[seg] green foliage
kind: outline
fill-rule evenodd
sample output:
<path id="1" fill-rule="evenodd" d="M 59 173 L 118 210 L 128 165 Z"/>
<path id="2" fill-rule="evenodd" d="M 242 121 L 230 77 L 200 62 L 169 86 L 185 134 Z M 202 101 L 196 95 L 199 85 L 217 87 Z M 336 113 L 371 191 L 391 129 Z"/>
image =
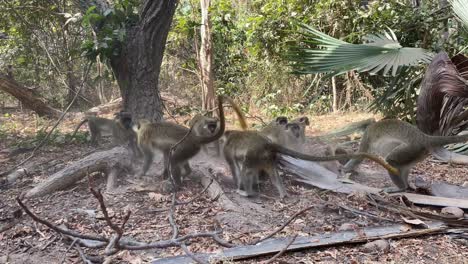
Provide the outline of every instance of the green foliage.
<path id="1" fill-rule="evenodd" d="M 425 71 L 422 67 L 415 68 L 402 68 L 394 78 L 382 78 L 379 76 L 373 76 L 372 80 L 368 81 L 381 82 L 375 84 L 376 89 L 375 90 L 376 99 L 370 104 L 369 109 L 375 112 L 381 111 L 386 117 L 395 118 L 399 118 L 411 122 L 415 121 L 417 94 Z"/>
<path id="2" fill-rule="evenodd" d="M 429 63 L 433 57 L 433 53 L 419 48 L 412 48 L 402 47 L 399 43 L 394 33 L 391 29 L 383 34 L 365 36 L 366 43 L 362 44 L 351 44 L 331 37 L 305 24 L 300 24 L 304 31 L 304 42 L 308 44 L 313 44 L 313 47 L 292 46 L 290 51 L 287 56 L 290 61 L 294 62 L 293 67 L 295 68 L 294 73 L 299 74 L 322 73 L 330 73 L 330 76 L 340 75 L 349 71 L 355 70 L 359 72 L 370 72 L 370 74 L 376 74 L 381 71 L 384 76 L 390 72 L 392 76 L 395 76 L 399 67 L 409 65 L 415 65 L 420 62 Z"/>
<path id="3" fill-rule="evenodd" d="M 71 141 L 75 143 L 83 144 L 88 142 L 89 133 L 88 131 L 82 132 L 78 131 L 75 135 L 76 136 L 72 137 L 72 133 L 67 133 L 63 135 L 63 142 L 60 143 L 68 142 L 72 142 Z"/>
<path id="4" fill-rule="evenodd" d="M 337 39 L 352 44 L 363 43 L 365 37 L 392 29 L 396 35 L 391 38 L 394 43 L 397 36 L 401 46 L 421 48 L 436 51 L 443 49 L 452 54 L 461 50 L 465 44 L 466 32 L 460 31 L 458 22 L 451 17 L 451 10 L 440 6 L 439 1 L 426 1 L 417 9 L 410 0 L 385 0 L 371 1 L 367 6 L 356 0 L 290 0 L 286 1 L 274 0 L 261 0 L 241 1 L 219 0 L 213 1 L 210 11 L 213 28 L 216 86 L 219 92 L 241 98 L 250 106 L 254 106 L 265 112 L 273 115 L 282 114 L 292 115 L 304 111 L 327 112 L 331 110 L 331 85 L 329 79 L 312 76 L 299 76 L 290 75 L 291 70 L 283 55 L 287 53 L 289 44 L 294 40 L 304 40 L 303 35 L 297 32 L 298 23 L 307 24 Z M 366 104 L 370 93 L 376 98 L 370 109 L 392 116 L 408 117 L 414 114 L 414 100 L 417 90 L 417 79 L 404 85 L 400 80 L 419 76 L 425 69 L 421 67 L 415 67 L 404 77 L 378 79 L 367 74 L 361 74 L 355 79 L 360 81 L 360 90 L 353 86 L 350 93 L 346 92 L 347 83 L 353 81 L 347 75 L 335 77 L 339 94 L 338 102 L 347 102 L 348 107 Z M 168 48 L 172 56 L 183 62 L 182 67 L 198 73 L 195 42 L 200 43 L 199 36 L 200 11 L 198 0 L 181 0 L 174 21 L 173 30 L 170 34 Z M 441 39 L 441 32 L 448 32 L 445 39 Z M 196 76 L 188 75 L 197 84 Z M 191 88 L 199 91 L 199 86 Z M 351 98 L 342 98 L 345 94 Z M 397 102 L 397 107 L 393 106 L 393 102 Z M 395 64 L 389 60 L 388 65 Z"/>
<path id="5" fill-rule="evenodd" d="M 105 10 L 101 13 L 95 6 L 92 6 L 87 10 L 82 19 L 82 26 L 96 33 L 94 34 L 90 33 L 87 39 L 82 43 L 81 48 L 84 55 L 91 60 L 95 60 L 98 55 L 103 59 L 109 59 L 120 54 L 122 46 L 122 44 L 126 37 L 126 29 L 130 26 L 134 25 L 138 20 L 138 13 L 137 8 L 139 3 L 135 0 L 119 0 L 114 2 L 113 6 Z"/>

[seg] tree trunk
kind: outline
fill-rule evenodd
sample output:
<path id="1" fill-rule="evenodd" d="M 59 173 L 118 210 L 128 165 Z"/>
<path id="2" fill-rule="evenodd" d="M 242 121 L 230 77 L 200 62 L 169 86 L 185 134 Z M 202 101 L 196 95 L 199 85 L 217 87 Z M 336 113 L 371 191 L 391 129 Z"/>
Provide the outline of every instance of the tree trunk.
<path id="1" fill-rule="evenodd" d="M 1 90 L 13 96 L 19 100 L 24 106 L 36 112 L 40 116 L 46 116 L 50 118 L 56 118 L 60 116 L 61 112 L 58 110 L 51 107 L 45 103 L 43 99 L 39 96 L 35 94 L 30 90 L 22 85 L 4 75 L 0 75 L 0 90 Z"/>
<path id="2" fill-rule="evenodd" d="M 118 82 L 122 96 L 124 109 L 131 112 L 135 118 L 146 118 L 154 121 L 158 121 L 162 119 L 162 104 L 159 93 L 158 86 L 158 82 L 163 55 L 166 41 L 177 2 L 176 0 L 147 0 L 142 3 L 139 23 L 127 29 L 127 40 L 123 47 L 120 55 L 111 59 L 111 66 L 114 72 Z"/>
<path id="3" fill-rule="evenodd" d="M 103 83 L 103 70 L 104 66 L 102 62 L 101 61 L 100 56 L 97 56 L 96 61 L 96 68 L 99 79 L 99 80 L 96 86 L 96 92 L 98 95 L 100 104 L 104 104 L 108 102 L 108 101 L 105 94 Z"/>
<path id="4" fill-rule="evenodd" d="M 332 92 L 333 100 L 332 105 L 333 113 L 336 113 L 338 111 L 337 100 L 337 94 L 336 81 L 335 77 L 333 77 L 331 78 L 332 88 Z"/>
<path id="5" fill-rule="evenodd" d="M 129 25 L 126 29 L 126 39 L 122 44 L 120 54 L 110 59 L 110 65 L 118 82 L 123 101 L 123 106 L 124 110 L 131 112 L 135 118 L 145 118 L 154 121 L 158 121 L 162 119 L 162 104 L 158 88 L 158 81 L 167 37 L 171 23 L 177 4 L 177 0 L 143 0 L 140 9 L 140 18 L 137 24 Z M 80 1 L 82 11 L 84 12 L 91 6 L 97 4 L 97 9 L 104 13 L 108 5 L 106 1 L 98 0 L 92 1 Z"/>
<path id="6" fill-rule="evenodd" d="M 210 18 L 209 15 L 209 8 L 212 0 L 200 0 L 201 10 L 201 24 L 200 33 L 201 37 L 200 54 L 200 69 L 201 75 L 202 97 L 202 109 L 206 111 L 214 108 L 214 76 L 212 68 L 213 60 L 213 50 Z"/>

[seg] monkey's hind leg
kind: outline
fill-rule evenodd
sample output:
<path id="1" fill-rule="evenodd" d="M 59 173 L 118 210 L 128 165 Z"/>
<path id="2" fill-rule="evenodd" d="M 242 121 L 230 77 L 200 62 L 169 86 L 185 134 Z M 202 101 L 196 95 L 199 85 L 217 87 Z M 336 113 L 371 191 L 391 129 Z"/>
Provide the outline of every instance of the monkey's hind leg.
<path id="1" fill-rule="evenodd" d="M 396 175 L 389 172 L 389 175 L 392 181 L 397 187 L 387 187 L 382 189 L 383 192 L 389 193 L 404 192 L 408 190 L 409 189 L 414 189 L 409 186 L 408 180 L 408 176 L 410 171 L 410 169 L 406 167 L 403 167 L 405 168 L 399 167 L 400 175 Z M 391 165 L 396 167 L 396 166 L 389 163 Z"/>
<path id="2" fill-rule="evenodd" d="M 154 155 L 152 151 L 153 150 L 151 150 L 147 148 L 142 148 L 142 150 L 144 158 L 144 162 L 142 171 L 140 175 L 138 176 L 142 177 L 145 176 L 149 168 L 152 163 Z"/>
<path id="3" fill-rule="evenodd" d="M 277 189 L 279 193 L 280 198 L 282 199 L 286 197 L 287 196 L 287 192 L 285 190 L 284 186 L 277 170 L 275 166 L 274 168 L 275 163 L 271 164 L 273 165 L 272 167 L 268 168 L 266 172 L 270 177 L 272 183 Z"/>
<path id="4" fill-rule="evenodd" d="M 346 163 L 343 168 L 343 172 L 347 173 L 348 172 L 352 172 L 363 160 L 363 158 L 353 158 Z M 360 143 L 358 152 L 369 152 L 370 144 L 369 135 L 368 137 L 367 130 L 364 134 Z"/>
<path id="5" fill-rule="evenodd" d="M 90 140 L 91 145 L 95 147 L 98 146 L 98 141 L 100 140 L 101 136 L 100 132 L 98 128 L 93 128 L 95 127 L 91 125 L 90 127 L 89 125 L 91 139 Z M 88 124 L 90 124 L 89 121 Z"/>
<path id="6" fill-rule="evenodd" d="M 225 152 L 225 158 L 230 168 L 233 179 L 234 184 L 237 189 L 240 189 L 240 173 L 241 171 L 239 165 L 238 167 L 238 162 L 236 162 L 232 156 Z"/>
<path id="7" fill-rule="evenodd" d="M 242 169 L 239 187 L 237 191 L 238 194 L 242 196 L 249 197 L 255 196 L 255 192 L 253 190 L 253 185 L 259 171 L 255 168 L 248 168 L 244 166 L 243 171 Z M 243 186 L 243 190 L 241 189 Z"/>
<path id="8" fill-rule="evenodd" d="M 399 192 L 403 192 L 409 189 L 413 189 L 409 185 L 408 178 L 412 165 L 419 157 L 424 156 L 424 148 L 417 147 L 410 145 L 402 144 L 392 150 L 385 160 L 392 166 L 398 169 L 400 173 L 399 175 L 388 173 L 392 181 L 398 188 L 393 187 L 385 188 L 384 191 L 388 193 Z"/>

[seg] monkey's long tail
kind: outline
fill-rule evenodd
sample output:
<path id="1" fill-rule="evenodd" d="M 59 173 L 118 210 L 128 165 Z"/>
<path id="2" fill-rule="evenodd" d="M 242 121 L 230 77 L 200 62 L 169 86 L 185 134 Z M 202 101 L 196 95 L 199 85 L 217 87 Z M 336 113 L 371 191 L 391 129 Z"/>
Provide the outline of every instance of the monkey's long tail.
<path id="1" fill-rule="evenodd" d="M 447 136 L 428 136 L 429 140 L 431 146 L 441 146 L 454 143 L 459 143 L 463 142 L 468 141 L 468 133 L 467 135 Z"/>
<path id="2" fill-rule="evenodd" d="M 392 166 L 385 161 L 381 158 L 375 155 L 368 153 L 363 152 L 359 152 L 351 154 L 345 154 L 330 156 L 313 156 L 305 154 L 289 149 L 277 144 L 272 144 L 279 153 L 293 157 L 305 160 L 314 161 L 330 161 L 334 160 L 353 159 L 353 158 L 357 159 L 361 159 L 366 158 L 371 160 L 379 164 L 385 168 L 389 173 L 396 175 L 401 175 L 398 169 Z"/>
<path id="3" fill-rule="evenodd" d="M 247 129 L 247 125 L 245 117 L 242 111 L 238 105 L 229 97 L 225 96 L 222 98 L 229 102 L 232 107 L 234 110 L 238 118 L 240 125 L 243 130 L 245 130 Z"/>
<path id="4" fill-rule="evenodd" d="M 78 130 L 84 123 L 88 122 L 88 119 L 87 118 L 85 119 L 79 123 L 74 131 L 74 132 L 70 140 L 71 141 L 75 136 Z"/>

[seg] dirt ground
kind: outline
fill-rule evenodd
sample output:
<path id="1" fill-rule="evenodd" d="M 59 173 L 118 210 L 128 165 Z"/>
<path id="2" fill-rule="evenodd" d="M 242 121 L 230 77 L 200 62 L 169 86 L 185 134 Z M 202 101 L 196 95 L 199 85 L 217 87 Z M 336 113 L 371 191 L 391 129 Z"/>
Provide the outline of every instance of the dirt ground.
<path id="1" fill-rule="evenodd" d="M 216 164 L 209 168 L 214 177 L 218 178 L 228 197 L 241 206 L 248 203 L 250 208 L 235 217 L 205 193 L 191 203 L 177 207 L 175 216 L 182 235 L 197 231 L 212 231 L 217 225 L 223 228 L 222 238 L 234 244 L 242 245 L 263 237 L 304 207 L 316 205 L 300 216 L 275 236 L 312 235 L 336 231 L 347 222 L 362 227 L 386 225 L 402 221 L 400 216 L 376 209 L 360 196 L 339 194 L 298 185 L 288 176 L 283 177 L 290 197 L 280 202 L 276 191 L 268 182 L 260 188 L 265 195 L 247 201 L 235 193 L 227 166 L 221 159 L 200 154 L 193 161 L 195 178 L 201 169 L 200 164 Z M 287 253 L 277 259 L 275 263 L 468 263 L 468 245 L 445 235 L 430 236 L 390 241 L 389 252 L 364 253 L 361 245 L 331 247 Z M 170 206 L 171 195 L 149 190 L 152 185 L 135 182 L 131 172 L 119 180 L 119 188 L 110 193 L 104 192 L 105 201 L 114 221 L 119 222 L 126 210 L 131 210 L 131 216 L 126 226 L 124 235 L 140 241 L 156 241 L 170 238 L 171 232 L 167 210 Z M 0 263 L 83 263 L 76 248 L 70 248 L 70 242 L 41 224 L 37 224 L 27 216 L 23 216 L 20 222 L 10 229 L 0 234 Z M 111 231 L 100 214 L 99 204 L 89 191 L 87 181 L 82 179 L 75 187 L 40 198 L 25 201 L 32 211 L 51 222 L 82 233 L 112 235 Z M 38 164 L 30 173 L 11 186 L 3 186 L 0 190 L 0 226 L 18 207 L 14 198 L 75 160 L 79 159 L 96 150 L 86 144 L 63 144 L 57 143 L 43 147 L 32 160 Z M 11 159 L 6 156 L 12 144 L 30 137 L 44 125 L 31 114 L 13 113 L 10 117 L 0 116 L 0 130 L 11 134 L 0 139 L 0 172 L 10 168 L 29 155 L 23 154 Z M 438 163 L 430 157 L 417 165 L 411 174 L 412 181 L 416 176 L 428 181 L 444 181 L 460 185 L 468 180 L 468 167 Z M 321 116 L 311 116 L 311 124 L 307 132 L 308 136 L 314 136 L 372 116 L 368 114 L 351 113 Z M 122 251 L 112 257 L 110 263 L 147 263 L 156 258 L 185 254 L 180 248 L 168 248 L 137 251 Z M 359 169 L 371 178 L 359 176 L 354 180 L 374 187 L 390 186 L 391 182 L 383 169 L 374 163 L 364 162 Z M 195 179 L 188 179 L 178 194 L 178 200 L 186 201 L 201 192 L 203 188 Z M 194 239 L 187 247 L 193 252 L 216 252 L 222 248 L 209 239 Z M 378 215 L 381 219 L 368 217 L 343 210 L 338 205 L 344 205 Z M 79 117 L 67 119 L 58 129 L 68 134 L 79 121 Z M 94 186 L 105 189 L 106 179 L 102 174 L 93 175 Z M 159 175 L 162 169 L 161 160 L 157 158 L 149 174 Z M 87 256 L 96 256 L 103 252 L 82 248 Z M 240 263 L 257 263 L 270 257 L 252 259 Z"/>

